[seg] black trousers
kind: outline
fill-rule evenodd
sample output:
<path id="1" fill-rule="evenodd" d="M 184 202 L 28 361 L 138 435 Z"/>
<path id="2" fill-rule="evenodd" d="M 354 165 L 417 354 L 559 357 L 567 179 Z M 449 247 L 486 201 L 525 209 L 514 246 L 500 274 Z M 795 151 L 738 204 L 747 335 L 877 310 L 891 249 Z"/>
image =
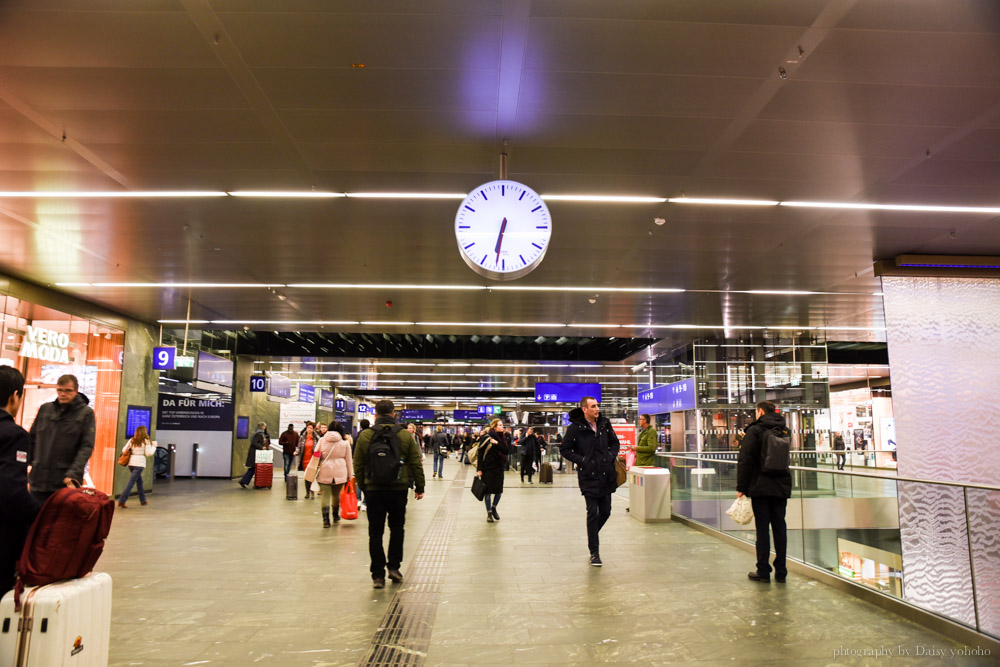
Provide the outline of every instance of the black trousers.
<path id="1" fill-rule="evenodd" d="M 605 496 L 597 497 L 585 496 L 587 512 L 587 520 L 588 546 L 591 554 L 599 553 L 599 532 L 610 516 L 611 512 L 612 500 L 611 493 Z"/>
<path id="2" fill-rule="evenodd" d="M 407 490 L 372 490 L 365 493 L 369 531 L 369 550 L 371 562 L 370 568 L 372 579 L 384 579 L 386 566 L 391 570 L 399 569 L 403 556 L 404 529 Z M 383 537 L 387 518 L 390 533 L 387 558 L 383 545 Z"/>
<path id="3" fill-rule="evenodd" d="M 770 547 L 769 527 L 773 533 L 776 556 L 774 562 L 775 577 L 784 578 L 787 574 L 786 560 L 787 542 L 787 532 L 785 519 L 787 499 L 782 497 L 760 497 L 751 499 L 756 526 L 757 573 L 762 576 L 769 577 L 772 568 L 769 563 Z"/>

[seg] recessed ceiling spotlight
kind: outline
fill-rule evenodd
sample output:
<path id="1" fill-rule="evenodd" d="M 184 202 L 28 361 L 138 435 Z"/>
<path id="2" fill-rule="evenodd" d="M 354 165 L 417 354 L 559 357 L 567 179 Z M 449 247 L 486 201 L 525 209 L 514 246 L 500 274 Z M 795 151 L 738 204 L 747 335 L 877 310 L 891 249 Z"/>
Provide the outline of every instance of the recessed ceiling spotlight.
<path id="1" fill-rule="evenodd" d="M 659 217 L 655 217 L 653 221 L 657 226 L 661 226 L 665 224 L 666 220 L 665 218 Z"/>

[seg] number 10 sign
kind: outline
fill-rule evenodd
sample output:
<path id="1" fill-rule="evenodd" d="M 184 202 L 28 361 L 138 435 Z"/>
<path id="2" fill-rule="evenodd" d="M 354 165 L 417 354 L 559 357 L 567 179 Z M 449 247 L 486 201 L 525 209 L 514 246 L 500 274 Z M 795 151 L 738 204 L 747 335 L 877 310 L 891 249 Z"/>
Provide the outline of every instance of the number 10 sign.
<path id="1" fill-rule="evenodd" d="M 175 367 L 176 347 L 155 347 L 153 353 L 153 370 L 173 370 Z"/>

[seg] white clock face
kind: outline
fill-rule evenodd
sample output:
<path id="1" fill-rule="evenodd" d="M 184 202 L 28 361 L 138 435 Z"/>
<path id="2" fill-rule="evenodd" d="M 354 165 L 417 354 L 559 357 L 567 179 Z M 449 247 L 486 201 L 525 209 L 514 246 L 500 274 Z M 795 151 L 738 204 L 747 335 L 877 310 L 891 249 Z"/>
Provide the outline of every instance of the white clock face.
<path id="1" fill-rule="evenodd" d="M 473 190 L 461 204 L 456 215 L 455 229 L 459 250 L 465 262 L 479 274 L 495 280 L 511 280 L 524 276 L 538 266 L 544 257 L 551 237 L 551 216 L 540 196 L 529 187 L 511 180 L 497 180 L 485 184 Z"/>

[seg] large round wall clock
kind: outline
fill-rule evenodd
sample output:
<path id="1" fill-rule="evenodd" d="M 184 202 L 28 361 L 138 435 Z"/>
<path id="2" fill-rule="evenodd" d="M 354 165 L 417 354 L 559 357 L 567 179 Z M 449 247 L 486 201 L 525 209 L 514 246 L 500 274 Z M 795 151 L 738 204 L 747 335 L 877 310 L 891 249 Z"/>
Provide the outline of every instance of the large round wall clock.
<path id="1" fill-rule="evenodd" d="M 496 180 L 478 187 L 469 194 L 459 207 L 455 221 L 455 233 L 462 259 L 477 273 L 494 280 L 513 280 L 528 274 L 540 264 L 546 253 L 551 236 L 551 217 L 545 204 L 537 193 L 523 184 L 508 180 Z"/>

